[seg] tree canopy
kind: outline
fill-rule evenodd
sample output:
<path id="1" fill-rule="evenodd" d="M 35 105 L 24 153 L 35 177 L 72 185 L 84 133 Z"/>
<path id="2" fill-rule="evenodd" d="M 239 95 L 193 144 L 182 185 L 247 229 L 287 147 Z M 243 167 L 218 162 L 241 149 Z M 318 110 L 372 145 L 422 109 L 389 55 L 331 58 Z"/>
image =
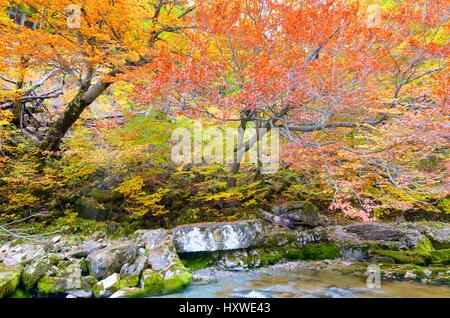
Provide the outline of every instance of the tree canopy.
<path id="1" fill-rule="evenodd" d="M 39 188 L 53 187 L 110 170 L 121 176 L 116 191 L 127 198 L 128 212 L 140 215 L 163 215 L 178 206 L 182 194 L 171 201 L 167 199 L 175 186 L 166 184 L 168 170 L 174 183 L 188 182 L 181 167 L 162 168 L 168 161 L 169 131 L 178 125 L 188 125 L 189 120 L 201 120 L 211 125 L 229 125 L 245 131 L 251 128 L 276 129 L 282 136 L 281 156 L 283 167 L 300 178 L 288 186 L 291 191 L 305 192 L 298 187 L 305 182 L 316 196 L 329 196 L 326 207 L 369 222 L 375 210 L 414 208 L 436 210 L 436 204 L 448 196 L 449 92 L 449 2 L 444 0 L 319 0 L 286 1 L 266 0 L 195 1 L 145 0 L 83 0 L 78 4 L 68 0 L 43 1 L 39 0 L 14 1 L 0 0 L 0 86 L 1 164 L 6 173 L 0 186 L 7 188 L 0 201 L 5 211 L 15 211 L 43 200 Z M 267 180 L 247 179 L 239 185 L 240 159 L 263 138 L 258 134 L 248 139 L 240 138 L 231 166 L 195 173 L 195 164 L 188 179 L 200 173 L 208 185 L 194 194 L 206 201 L 216 201 L 222 209 L 231 200 L 250 206 L 265 196 Z M 119 109 L 107 107 L 104 116 L 97 117 L 94 108 L 119 103 Z M 19 195 L 15 192 L 21 183 L 32 189 Z M 146 180 L 153 180 L 146 190 Z"/>

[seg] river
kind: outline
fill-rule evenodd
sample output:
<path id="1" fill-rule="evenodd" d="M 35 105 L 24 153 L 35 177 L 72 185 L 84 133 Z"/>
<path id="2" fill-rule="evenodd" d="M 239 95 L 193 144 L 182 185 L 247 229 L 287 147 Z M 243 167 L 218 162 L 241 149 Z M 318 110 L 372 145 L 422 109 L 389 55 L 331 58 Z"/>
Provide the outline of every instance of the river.
<path id="1" fill-rule="evenodd" d="M 193 285 L 180 293 L 167 296 L 166 297 L 205 298 L 215 297 L 234 298 L 269 298 L 273 297 L 296 298 L 316 298 L 320 297 L 337 298 L 345 298 L 412 297 L 416 298 L 437 297 L 450 298 L 450 285 L 427 284 L 403 281 L 382 281 L 380 288 L 371 289 L 367 287 L 366 278 L 331 270 L 314 270 L 302 263 L 294 263 L 282 264 L 256 270 L 233 272 L 207 269 L 199 272 L 215 276 L 218 283 L 197 286 Z"/>

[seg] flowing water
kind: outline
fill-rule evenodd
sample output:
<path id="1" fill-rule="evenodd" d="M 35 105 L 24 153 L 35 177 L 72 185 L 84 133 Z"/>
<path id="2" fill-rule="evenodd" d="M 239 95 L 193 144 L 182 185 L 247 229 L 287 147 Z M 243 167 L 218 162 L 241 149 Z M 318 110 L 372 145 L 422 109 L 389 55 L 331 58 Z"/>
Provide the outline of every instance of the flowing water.
<path id="1" fill-rule="evenodd" d="M 191 286 L 181 293 L 169 296 L 173 297 L 204 298 L 214 297 L 261 298 L 279 297 L 292 298 L 315 298 L 319 297 L 342 298 L 354 298 L 361 297 L 365 298 L 380 297 L 414 297 L 418 298 L 433 297 L 441 297 L 450 298 L 450 285 L 421 284 L 412 282 L 382 281 L 380 289 L 371 289 L 367 287 L 365 278 L 330 270 L 313 270 L 303 267 L 301 263 L 295 264 L 291 263 L 290 265 L 268 267 L 263 269 L 249 271 L 233 272 L 216 271 L 212 274 L 218 278 L 217 283 L 207 285 Z"/>

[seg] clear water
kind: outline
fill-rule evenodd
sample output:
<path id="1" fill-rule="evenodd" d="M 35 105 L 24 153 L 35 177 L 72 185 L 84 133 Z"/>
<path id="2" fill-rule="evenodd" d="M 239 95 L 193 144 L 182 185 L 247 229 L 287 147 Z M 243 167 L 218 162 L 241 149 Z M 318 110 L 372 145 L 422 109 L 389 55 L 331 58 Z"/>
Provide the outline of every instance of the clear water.
<path id="1" fill-rule="evenodd" d="M 410 282 L 390 282 L 381 281 L 381 289 L 369 289 L 364 278 L 329 270 L 312 270 L 299 265 L 291 265 L 289 266 L 278 266 L 244 272 L 224 272 L 220 271 L 215 273 L 219 282 L 209 285 L 191 286 L 179 294 L 170 295 L 169 297 L 205 298 L 215 297 L 261 298 L 279 297 L 290 298 L 312 298 L 322 297 L 339 298 L 348 298 L 405 297 L 414 297 L 418 298 L 437 297 L 450 298 L 450 285 L 425 284 Z"/>

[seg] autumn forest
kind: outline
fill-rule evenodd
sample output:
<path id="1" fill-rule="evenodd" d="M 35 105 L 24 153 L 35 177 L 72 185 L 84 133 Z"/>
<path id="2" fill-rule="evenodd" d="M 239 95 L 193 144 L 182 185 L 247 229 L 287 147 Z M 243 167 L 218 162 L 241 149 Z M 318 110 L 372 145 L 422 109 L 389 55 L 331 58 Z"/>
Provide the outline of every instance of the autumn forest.
<path id="1" fill-rule="evenodd" d="M 259 271 L 292 261 L 303 266 L 319 266 L 321 272 L 338 268 L 341 272 L 335 281 L 350 285 L 367 279 L 367 266 L 381 265 L 381 285 L 386 297 L 399 296 L 384 280 L 429 286 L 428 294 L 400 295 L 450 297 L 450 199 L 449 194 L 450 142 L 450 2 L 444 0 L 81 0 L 0 0 L 0 297 L 66 296 L 70 298 L 142 297 L 179 294 L 185 297 L 205 297 L 218 278 L 208 271 L 213 268 L 234 273 L 249 270 Z M 320 297 L 359 297 L 347 288 L 324 289 Z M 65 278 L 67 268 L 79 268 L 78 284 Z M 271 290 L 271 297 L 301 297 L 309 295 L 302 283 L 302 294 L 279 294 Z M 267 293 L 251 287 L 254 293 Z M 226 296 L 247 297 L 240 293 Z"/>

